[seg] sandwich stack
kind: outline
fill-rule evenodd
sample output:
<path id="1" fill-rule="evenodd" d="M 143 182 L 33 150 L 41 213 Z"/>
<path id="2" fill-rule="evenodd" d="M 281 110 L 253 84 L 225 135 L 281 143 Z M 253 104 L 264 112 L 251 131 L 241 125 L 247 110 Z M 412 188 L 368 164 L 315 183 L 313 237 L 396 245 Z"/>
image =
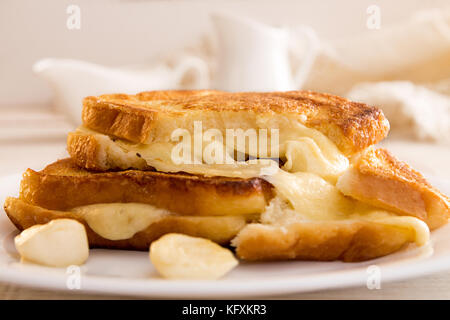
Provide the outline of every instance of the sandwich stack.
<path id="1" fill-rule="evenodd" d="M 390 125 L 380 109 L 331 95 L 305 91 L 258 93 L 232 93 L 209 90 L 193 91 L 157 91 L 140 93 L 136 95 L 112 94 L 85 98 L 83 102 L 82 126 L 68 135 L 67 148 L 70 158 L 59 160 L 39 172 L 29 169 L 24 173 L 19 198 L 7 198 L 4 211 L 20 231 L 56 219 L 67 218 L 77 220 L 85 226 L 90 247 L 138 250 L 147 250 L 152 242 L 169 233 L 179 233 L 208 239 L 234 249 L 238 258 L 246 260 L 284 260 L 289 259 L 362 261 L 390 254 L 410 244 L 423 245 L 429 241 L 429 232 L 447 223 L 450 214 L 449 198 L 429 184 L 421 174 L 383 149 L 373 146 L 387 136 Z"/>

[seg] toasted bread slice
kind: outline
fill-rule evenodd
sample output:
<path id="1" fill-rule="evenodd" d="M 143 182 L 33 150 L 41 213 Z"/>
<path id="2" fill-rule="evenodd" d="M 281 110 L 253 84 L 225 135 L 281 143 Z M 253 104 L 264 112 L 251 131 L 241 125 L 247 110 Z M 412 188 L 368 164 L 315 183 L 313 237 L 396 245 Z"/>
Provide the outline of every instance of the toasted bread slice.
<path id="1" fill-rule="evenodd" d="M 248 179 L 242 179 L 218 177 L 209 178 L 185 174 L 171 174 L 149 171 L 127 170 L 128 171 L 92 172 L 80 168 L 70 159 L 64 159 L 51 164 L 39 172 L 29 169 L 24 173 L 19 196 L 28 203 L 49 209 L 58 210 L 65 210 L 80 206 L 101 203 L 119 203 L 135 202 L 153 205 L 181 215 L 204 216 L 231 215 L 248 215 L 261 213 L 264 209 L 268 199 L 273 198 L 273 189 L 270 184 L 260 178 Z"/>
<path id="2" fill-rule="evenodd" d="M 397 251 L 409 243 L 414 242 L 415 234 L 413 230 L 369 221 L 326 221 L 322 222 L 306 222 L 296 223 L 285 226 L 277 226 L 258 224 L 248 224 L 231 243 L 236 246 L 237 255 L 242 259 L 251 261 L 266 260 L 319 260 L 323 261 L 340 260 L 347 262 L 355 262 L 367 260 L 383 256 Z"/>
<path id="3" fill-rule="evenodd" d="M 449 202 L 449 198 L 430 185 L 422 175 L 404 162 L 399 160 L 386 150 L 382 149 L 369 148 L 369 149 L 356 158 L 351 168 L 344 173 L 339 179 L 337 185 L 340 191 L 346 195 L 377 207 L 384 208 L 400 215 L 407 215 L 416 217 L 426 222 L 430 229 L 434 229 L 447 223 L 450 217 Z"/>
<path id="4" fill-rule="evenodd" d="M 94 247 L 122 249 L 139 250 L 148 250 L 151 242 L 168 233 L 181 233 L 198 237 L 206 238 L 221 244 L 226 244 L 246 225 L 246 217 L 240 216 L 224 216 L 216 217 L 208 216 L 200 217 L 173 215 L 167 216 L 151 224 L 144 230 L 125 240 L 111 240 L 103 238 L 90 228 L 89 224 L 77 213 L 69 211 L 61 211 L 51 210 L 30 204 L 21 199 L 13 198 L 7 198 L 4 205 L 5 211 L 12 222 L 19 230 L 23 230 L 37 224 L 44 224 L 54 219 L 67 218 L 77 220 L 85 225 L 90 246 Z"/>
<path id="5" fill-rule="evenodd" d="M 167 142 L 175 129 L 181 128 L 193 131 L 193 121 L 202 121 L 203 130 L 214 128 L 224 133 L 226 129 L 260 129 L 262 122 L 271 121 L 270 127 L 284 127 L 287 121 L 297 121 L 307 127 L 318 130 L 330 139 L 345 155 L 351 155 L 383 139 L 388 134 L 389 124 L 380 109 L 351 101 L 337 96 L 307 91 L 276 92 L 266 93 L 231 93 L 206 90 L 208 91 L 166 91 L 144 92 L 136 95 L 114 94 L 85 98 L 83 102 L 82 120 L 84 126 L 94 131 L 138 143 Z"/>
<path id="6" fill-rule="evenodd" d="M 97 234 L 81 216 L 75 212 L 50 210 L 38 206 L 32 205 L 21 199 L 13 198 L 7 198 L 4 208 L 9 218 L 20 231 L 37 224 L 44 224 L 54 219 L 67 218 L 77 220 L 85 225 L 90 247 L 135 250 L 148 250 L 150 243 L 166 233 L 180 233 L 209 239 L 220 244 L 227 244 L 232 240 L 233 245 L 237 246 L 236 252 L 241 259 L 252 261 L 261 260 L 285 260 L 289 259 L 304 260 L 342 260 L 348 262 L 355 262 L 371 259 L 389 254 L 398 250 L 407 244 L 414 241 L 415 236 L 413 230 L 374 222 L 362 221 L 305 222 L 279 226 L 266 225 L 250 223 L 246 225 L 249 219 L 242 216 L 199 217 L 171 215 L 153 223 L 144 230 L 125 240 L 112 240 L 106 239 Z"/>

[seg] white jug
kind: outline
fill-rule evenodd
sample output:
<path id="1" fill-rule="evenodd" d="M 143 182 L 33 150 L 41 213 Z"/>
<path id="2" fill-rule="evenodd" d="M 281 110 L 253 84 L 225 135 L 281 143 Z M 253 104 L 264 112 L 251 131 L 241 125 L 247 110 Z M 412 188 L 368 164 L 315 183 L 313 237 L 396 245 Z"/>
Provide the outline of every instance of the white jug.
<path id="1" fill-rule="evenodd" d="M 77 124 L 81 123 L 82 100 L 85 96 L 112 93 L 123 93 L 134 94 L 141 91 L 172 89 L 180 89 L 182 80 L 188 73 L 192 74 L 189 85 L 189 89 L 197 89 L 209 87 L 209 67 L 201 59 L 191 56 L 184 56 L 173 69 L 163 64 L 151 67 L 127 68 L 111 68 L 78 60 L 46 58 L 36 62 L 32 68 L 35 73 L 49 82 L 54 91 L 54 105 L 60 111 L 67 114 L 72 121 Z"/>
<path id="2" fill-rule="evenodd" d="M 299 89 L 306 79 L 319 49 L 319 41 L 313 29 L 305 26 L 301 26 L 291 29 L 276 28 L 262 24 L 252 20 L 223 13 L 213 13 L 211 17 L 216 30 L 218 43 L 218 51 L 217 70 L 213 84 L 214 89 L 230 91 L 282 91 Z M 298 56 L 302 50 L 301 62 L 297 70 L 293 73 L 289 58 L 292 53 Z"/>

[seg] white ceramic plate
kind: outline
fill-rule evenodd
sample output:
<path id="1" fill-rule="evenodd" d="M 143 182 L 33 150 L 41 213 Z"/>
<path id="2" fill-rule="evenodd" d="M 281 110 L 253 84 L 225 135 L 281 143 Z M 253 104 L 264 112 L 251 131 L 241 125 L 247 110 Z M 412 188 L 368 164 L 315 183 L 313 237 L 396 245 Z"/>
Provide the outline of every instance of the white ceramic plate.
<path id="1" fill-rule="evenodd" d="M 383 258 L 360 263 L 324 262 L 306 262 L 302 261 L 257 263 L 242 263 L 223 279 L 216 281 L 170 281 L 159 278 L 149 260 L 147 252 L 91 249 L 89 260 L 81 269 L 81 291 L 88 292 L 154 297 L 189 298 L 226 298 L 253 297 L 301 292 L 332 288 L 340 288 L 367 284 L 368 276 L 368 266 L 375 265 L 379 267 L 382 283 L 419 276 L 430 273 L 450 269 L 450 224 L 432 233 L 432 245 L 420 248 L 413 246 L 402 251 Z M 65 269 L 50 268 L 29 264 L 21 264 L 14 246 L 13 240 L 17 232 L 3 211 L 0 215 L 0 281 L 42 288 L 68 290 L 66 284 L 70 278 Z M 2 205 L 6 196 L 16 195 L 21 175 L 0 178 L 0 200 Z M 450 180 L 431 179 L 432 183 L 448 194 L 450 190 Z"/>

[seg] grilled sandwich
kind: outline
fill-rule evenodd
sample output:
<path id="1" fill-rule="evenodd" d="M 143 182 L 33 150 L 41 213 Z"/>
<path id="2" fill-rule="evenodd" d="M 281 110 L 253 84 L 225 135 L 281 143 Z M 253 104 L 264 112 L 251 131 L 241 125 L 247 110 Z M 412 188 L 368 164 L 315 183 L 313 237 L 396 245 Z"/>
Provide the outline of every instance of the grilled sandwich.
<path id="1" fill-rule="evenodd" d="M 135 95 L 116 94 L 84 98 L 82 116 L 83 126 L 68 135 L 68 150 L 71 158 L 57 162 L 40 172 L 29 170 L 25 173 L 19 199 L 8 198 L 4 210 L 19 229 L 60 217 L 74 218 L 86 225 L 90 246 L 133 249 L 148 249 L 149 243 L 165 233 L 176 232 L 205 237 L 223 244 L 231 242 L 240 258 L 248 260 L 296 259 L 362 261 L 395 252 L 409 243 L 426 244 L 429 238 L 429 231 L 446 223 L 450 213 L 447 197 L 434 188 L 417 172 L 385 150 L 373 147 L 388 134 L 389 124 L 380 109 L 335 96 L 306 91 L 263 93 L 230 93 L 207 90 L 194 91 L 166 91 L 146 92 Z M 173 157 L 182 140 L 189 154 Z"/>

